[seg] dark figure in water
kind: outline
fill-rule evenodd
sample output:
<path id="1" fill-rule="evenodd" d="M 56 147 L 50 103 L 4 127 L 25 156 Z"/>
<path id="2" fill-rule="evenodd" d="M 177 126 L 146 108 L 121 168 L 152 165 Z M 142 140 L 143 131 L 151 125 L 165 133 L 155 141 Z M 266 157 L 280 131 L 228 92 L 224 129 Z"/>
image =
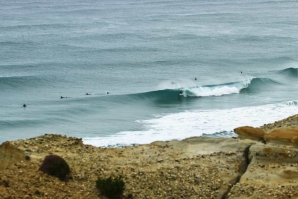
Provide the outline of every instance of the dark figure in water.
<path id="1" fill-rule="evenodd" d="M 26 107 L 26 104 L 23 104 L 23 107 Z"/>
<path id="2" fill-rule="evenodd" d="M 86 95 L 90 95 L 92 94 L 86 93 Z"/>
<path id="3" fill-rule="evenodd" d="M 183 95 L 183 92 L 181 91 L 180 90 L 179 95 Z"/>
<path id="4" fill-rule="evenodd" d="M 195 79 L 196 80 L 197 80 L 196 76 Z"/>
<path id="5" fill-rule="evenodd" d="M 60 99 L 66 98 L 68 97 L 65 97 L 61 96 Z"/>

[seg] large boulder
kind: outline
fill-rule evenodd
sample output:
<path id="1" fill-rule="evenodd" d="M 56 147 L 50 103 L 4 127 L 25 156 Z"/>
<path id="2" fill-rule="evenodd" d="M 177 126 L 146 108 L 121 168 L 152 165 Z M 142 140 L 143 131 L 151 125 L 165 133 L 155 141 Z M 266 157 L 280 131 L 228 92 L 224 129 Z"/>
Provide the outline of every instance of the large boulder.
<path id="1" fill-rule="evenodd" d="M 234 131 L 238 136 L 241 139 L 249 139 L 253 140 L 260 141 L 264 142 L 264 134 L 265 134 L 264 130 L 260 128 L 256 128 L 249 126 L 242 126 L 244 127 L 239 127 L 234 129 Z"/>

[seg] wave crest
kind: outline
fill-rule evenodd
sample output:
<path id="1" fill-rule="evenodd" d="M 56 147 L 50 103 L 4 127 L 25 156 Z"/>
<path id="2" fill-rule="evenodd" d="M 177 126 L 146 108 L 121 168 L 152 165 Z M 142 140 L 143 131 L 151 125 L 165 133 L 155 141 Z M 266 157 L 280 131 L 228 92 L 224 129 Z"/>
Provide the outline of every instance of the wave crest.
<path id="1" fill-rule="evenodd" d="M 142 93 L 133 94 L 127 95 L 137 100 L 141 99 L 145 100 L 147 99 L 151 101 L 152 100 L 159 103 L 173 103 L 177 102 L 178 103 L 183 99 L 191 99 L 201 97 L 221 96 L 242 93 L 248 93 L 259 92 L 262 87 L 266 88 L 279 83 L 269 78 L 250 78 L 245 80 L 236 82 L 230 82 L 222 84 L 210 85 L 183 87 L 178 88 L 168 89 L 153 91 Z"/>
<path id="2" fill-rule="evenodd" d="M 287 68 L 279 71 L 280 74 L 285 75 L 289 77 L 298 77 L 298 68 L 296 68 L 290 67 L 292 68 Z"/>
<path id="3" fill-rule="evenodd" d="M 239 82 L 235 82 L 217 85 L 204 86 L 200 86 L 187 89 L 186 88 L 186 92 L 187 96 L 205 97 L 210 96 L 219 96 L 233 94 L 239 93 L 242 89 L 247 88 L 251 82 L 251 79 L 247 80 Z"/>

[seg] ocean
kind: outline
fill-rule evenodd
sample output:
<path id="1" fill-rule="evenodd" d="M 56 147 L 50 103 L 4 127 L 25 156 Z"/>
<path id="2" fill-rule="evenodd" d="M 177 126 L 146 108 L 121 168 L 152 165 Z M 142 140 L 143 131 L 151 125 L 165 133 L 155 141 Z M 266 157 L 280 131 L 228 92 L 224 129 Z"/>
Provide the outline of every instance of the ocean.
<path id="1" fill-rule="evenodd" d="M 279 120 L 298 113 L 298 11 L 298 1 L 260 0 L 120 0 L 88 0 L 84 1 L 74 0 L 0 0 L 0 143 L 11 140 L 23 139 L 51 133 L 55 133 L 82 138 L 85 144 L 110 147 L 148 143 L 159 140 L 183 139 L 194 136 L 229 137 L 235 136 L 233 129 L 240 126 L 248 125 L 256 127 Z"/>

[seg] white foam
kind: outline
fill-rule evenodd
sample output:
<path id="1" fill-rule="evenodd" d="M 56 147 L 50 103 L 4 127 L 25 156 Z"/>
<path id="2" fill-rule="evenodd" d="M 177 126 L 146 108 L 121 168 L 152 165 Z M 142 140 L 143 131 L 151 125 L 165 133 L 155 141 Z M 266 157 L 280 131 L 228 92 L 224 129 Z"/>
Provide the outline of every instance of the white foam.
<path id="1" fill-rule="evenodd" d="M 243 88 L 247 88 L 251 82 L 251 80 L 254 78 L 250 77 L 245 77 L 245 79 L 241 79 L 241 81 L 229 84 L 230 85 L 224 84 L 226 83 L 219 84 L 212 86 L 198 86 L 196 81 L 188 80 L 178 80 L 174 82 L 175 81 L 165 81 L 160 83 L 157 88 L 158 90 L 169 89 L 179 89 L 190 92 L 193 95 L 200 97 L 213 96 L 219 96 L 239 93 Z"/>
<path id="2" fill-rule="evenodd" d="M 189 91 L 197 96 L 203 96 L 201 97 L 208 96 L 220 96 L 230 94 L 240 93 L 240 89 L 234 86 L 221 86 L 219 87 L 201 87 L 189 89 Z"/>
<path id="3" fill-rule="evenodd" d="M 83 139 L 85 144 L 90 144 L 96 146 L 122 145 L 139 144 L 144 144 L 159 140 L 183 139 L 189 137 L 196 136 L 200 136 L 203 134 L 212 134 L 225 131 L 230 132 L 237 127 L 247 125 L 257 127 L 267 123 L 271 123 L 277 120 L 283 119 L 292 115 L 297 114 L 298 110 L 297 101 L 289 102 L 259 106 L 238 108 L 219 110 L 208 110 L 186 111 L 178 113 L 162 115 L 157 116 L 152 119 L 135 121 L 143 124 L 144 130 L 142 131 L 124 131 L 108 137 L 86 138 Z"/>
<path id="4" fill-rule="evenodd" d="M 235 94 L 240 92 L 242 88 L 247 88 L 249 84 L 250 84 L 252 79 L 248 79 L 241 82 L 236 83 L 228 85 L 207 86 L 206 86 L 190 88 L 189 91 L 190 92 L 195 95 L 200 97 L 211 96 L 219 96 L 231 94 Z"/>

